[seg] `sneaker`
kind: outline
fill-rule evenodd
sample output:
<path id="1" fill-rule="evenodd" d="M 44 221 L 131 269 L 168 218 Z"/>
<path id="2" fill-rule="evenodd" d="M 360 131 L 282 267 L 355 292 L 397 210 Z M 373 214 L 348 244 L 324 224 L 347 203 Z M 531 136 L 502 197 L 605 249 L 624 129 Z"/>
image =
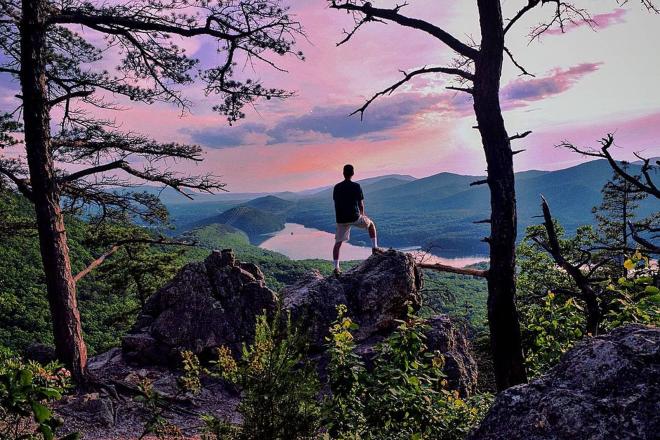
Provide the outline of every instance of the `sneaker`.
<path id="1" fill-rule="evenodd" d="M 342 274 L 342 273 L 341 269 L 337 268 L 336 267 L 333 271 L 333 275 L 336 276 L 338 276 Z"/>
<path id="2" fill-rule="evenodd" d="M 381 248 L 377 247 L 373 247 L 375 248 L 372 248 L 372 255 L 376 255 L 377 254 L 381 255 L 385 253 L 385 250 Z"/>

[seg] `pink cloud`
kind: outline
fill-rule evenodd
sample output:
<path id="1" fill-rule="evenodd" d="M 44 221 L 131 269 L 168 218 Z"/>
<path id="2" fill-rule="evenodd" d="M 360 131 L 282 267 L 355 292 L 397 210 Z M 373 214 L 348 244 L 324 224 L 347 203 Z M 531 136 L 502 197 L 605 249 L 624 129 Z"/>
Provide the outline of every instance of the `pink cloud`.
<path id="1" fill-rule="evenodd" d="M 527 148 L 526 152 L 516 156 L 516 165 L 519 170 L 538 168 L 551 170 L 558 169 L 584 162 L 585 158 L 564 149 L 554 147 L 563 141 L 568 141 L 582 147 L 598 147 L 598 141 L 608 133 L 614 133 L 616 146 L 611 152 L 619 159 L 635 161 L 634 152 L 641 152 L 644 156 L 653 157 L 660 155 L 660 112 L 656 112 L 628 117 L 610 118 L 609 120 L 595 121 L 587 125 L 570 123 L 545 127 L 537 130 L 518 145 Z"/>
<path id="2" fill-rule="evenodd" d="M 505 101 L 504 108 L 509 109 L 526 105 L 527 103 L 544 99 L 548 97 L 560 94 L 566 91 L 570 88 L 578 81 L 585 76 L 598 70 L 602 63 L 584 63 L 565 69 L 558 68 L 553 70 L 550 75 L 542 78 L 524 79 L 520 78 L 513 81 L 501 89 L 501 96 Z"/>
<path id="3" fill-rule="evenodd" d="M 619 8 L 611 12 L 597 14 L 592 17 L 592 23 L 582 20 L 573 21 L 564 26 L 563 33 L 561 28 L 554 28 L 546 32 L 548 35 L 558 35 L 591 24 L 594 29 L 603 29 L 618 24 L 626 23 L 625 17 L 627 10 Z"/>

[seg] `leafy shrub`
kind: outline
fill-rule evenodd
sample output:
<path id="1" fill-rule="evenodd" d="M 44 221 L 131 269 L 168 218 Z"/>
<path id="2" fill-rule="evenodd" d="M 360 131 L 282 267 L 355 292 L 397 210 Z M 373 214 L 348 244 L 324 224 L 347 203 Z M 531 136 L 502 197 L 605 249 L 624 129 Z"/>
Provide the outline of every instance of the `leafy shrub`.
<path id="1" fill-rule="evenodd" d="M 4 440 L 35 440 L 39 438 L 46 440 L 54 440 L 56 431 L 63 423 L 62 419 L 54 415 L 48 404 L 61 398 L 62 393 L 68 388 L 70 375 L 68 371 L 53 363 L 43 366 L 33 362 L 26 363 L 12 353 L 5 349 L 0 349 L 0 437 Z M 59 440 L 72 440 L 78 438 L 78 434 L 70 434 Z"/>
<path id="2" fill-rule="evenodd" d="M 206 438 L 227 439 L 293 440 L 298 439 L 315 438 L 319 428 L 320 405 L 317 398 L 319 391 L 319 384 L 314 368 L 305 358 L 305 349 L 302 337 L 291 323 L 290 318 L 283 323 L 279 313 L 270 321 L 265 315 L 257 316 L 255 338 L 252 344 L 243 346 L 241 358 L 236 359 L 228 348 L 222 346 L 218 351 L 218 358 L 215 363 L 218 376 L 239 386 L 242 392 L 242 397 L 237 409 L 244 421 L 241 426 L 231 426 L 227 422 L 211 417 L 205 417 L 207 429 Z"/>
<path id="3" fill-rule="evenodd" d="M 558 362 L 561 356 L 583 337 L 586 325 L 583 311 L 573 298 L 569 298 L 564 301 L 558 299 L 554 293 L 548 292 L 542 303 L 521 308 L 521 316 L 523 339 L 523 343 L 525 347 L 526 364 L 530 377 L 536 377 L 544 373 Z"/>
<path id="4" fill-rule="evenodd" d="M 623 263 L 628 272 L 629 276 L 619 278 L 608 285 L 606 291 L 610 297 L 606 309 L 603 326 L 608 330 L 629 323 L 636 323 L 656 326 L 660 325 L 660 290 L 657 285 L 658 272 L 652 268 L 648 257 L 644 256 L 639 252 L 637 252 Z"/>
<path id="5" fill-rule="evenodd" d="M 328 437 L 340 439 L 461 439 L 479 421 L 488 405 L 488 396 L 466 401 L 460 398 L 457 391 L 449 390 L 443 373 L 444 359 L 440 353 L 430 352 L 427 348 L 424 335 L 427 325 L 423 319 L 410 315 L 407 320 L 399 322 L 397 330 L 382 343 L 377 345 L 372 372 L 368 372 L 360 358 L 355 352 L 352 332 L 358 328 L 345 314 L 346 308 L 339 305 L 337 319 L 330 328 L 329 347 L 330 358 L 329 377 L 332 394 L 326 399 L 324 411 Z"/>

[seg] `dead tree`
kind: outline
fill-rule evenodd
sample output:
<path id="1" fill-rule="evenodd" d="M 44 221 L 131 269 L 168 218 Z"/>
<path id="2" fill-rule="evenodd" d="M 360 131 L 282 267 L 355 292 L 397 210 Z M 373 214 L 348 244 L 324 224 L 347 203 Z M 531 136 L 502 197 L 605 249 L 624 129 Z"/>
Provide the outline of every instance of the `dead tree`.
<path id="1" fill-rule="evenodd" d="M 546 200 L 542 196 L 542 208 L 545 228 L 547 236 L 545 239 L 538 236 L 532 238 L 535 242 L 551 255 L 558 267 L 564 270 L 573 280 L 579 290 L 579 294 L 571 292 L 564 292 L 576 297 L 582 299 L 586 305 L 587 325 L 587 332 L 594 336 L 598 334 L 598 328 L 602 318 L 601 309 L 599 303 L 599 288 L 594 286 L 592 277 L 601 266 L 606 263 L 606 259 L 595 265 L 591 260 L 591 252 L 583 252 L 587 258 L 583 258 L 580 262 L 573 264 L 564 255 L 562 251 L 549 206 Z"/>
<path id="2" fill-rule="evenodd" d="M 651 159 L 643 157 L 638 153 L 635 154 L 642 164 L 641 172 L 643 176 L 636 176 L 625 170 L 625 162 L 617 161 L 611 154 L 609 150 L 614 144 L 614 135 L 610 133 L 600 141 L 600 148 L 596 149 L 580 148 L 567 141 L 561 143 L 556 147 L 564 148 L 584 156 L 606 159 L 614 172 L 627 182 L 631 184 L 638 190 L 649 194 L 660 199 L 660 190 L 653 179 L 652 174 L 657 172 L 660 165 L 660 161 L 656 160 L 653 164 Z"/>
<path id="3" fill-rule="evenodd" d="M 97 213 L 101 221 L 116 214 L 136 216 L 152 222 L 163 219 L 165 212 L 156 195 L 126 191 L 137 183 L 147 181 L 170 187 L 190 197 L 188 190 L 211 192 L 223 188 L 213 175 L 187 176 L 171 171 L 168 167 L 171 161 L 201 161 L 200 146 L 158 142 L 133 133 L 121 133 L 111 122 L 94 118 L 88 110 L 97 107 L 109 110 L 122 108 L 106 97 L 117 96 L 148 104 L 158 101 L 172 102 L 185 112 L 191 104 L 180 89 L 197 81 L 203 83 L 205 93 L 219 96 L 220 102 L 213 108 L 232 122 L 243 117 L 242 107 L 259 99 L 285 98 L 291 95 L 288 91 L 264 87 L 259 81 L 235 79 L 234 70 L 239 60 L 253 60 L 277 67 L 269 56 L 290 54 L 302 58 L 302 54 L 293 51 L 295 37 L 302 33 L 301 27 L 276 0 L 231 0 L 213 3 L 200 0 L 140 0 L 123 4 L 74 0 L 0 0 L 0 49 L 3 53 L 0 73 L 8 74 L 20 83 L 17 107 L 12 119 L 22 117 L 25 139 L 14 138 L 25 147 L 27 163 L 0 157 L 0 174 L 34 204 L 41 251 L 58 357 L 70 368 L 77 379 L 84 379 L 86 355 L 76 298 L 76 286 L 70 263 L 63 209 Z M 205 68 L 174 43 L 172 37 L 214 39 L 219 47 L 217 66 Z M 109 53 L 123 56 L 113 75 L 98 65 Z M 51 131 L 51 111 L 57 108 L 62 115 L 56 130 Z M 105 36 L 101 48 L 87 40 L 92 32 Z M 2 148 L 11 134 L 4 133 L 0 139 Z M 67 164 L 76 164 L 78 171 L 69 173 Z"/>
<path id="4" fill-rule="evenodd" d="M 393 23 L 422 32 L 438 40 L 454 52 L 458 58 L 449 66 L 428 66 L 404 73 L 404 78 L 372 96 L 354 113 L 363 116 L 369 105 L 376 99 L 393 93 L 404 84 L 419 76 L 444 73 L 458 82 L 447 89 L 468 93 L 471 97 L 487 163 L 487 179 L 473 184 L 487 184 L 490 190 L 491 216 L 487 221 L 490 225 L 490 236 L 484 239 L 490 246 L 490 267 L 486 274 L 488 281 L 488 316 L 497 388 L 501 390 L 526 381 L 520 331 L 515 301 L 516 292 L 515 277 L 515 248 L 517 233 L 517 222 L 513 164 L 513 156 L 520 151 L 512 151 L 511 141 L 523 138 L 532 132 L 510 136 L 507 132 L 502 115 L 499 95 L 502 66 L 506 57 L 525 75 L 531 75 L 516 59 L 505 43 L 506 36 L 522 18 L 531 11 L 546 5 L 553 7 L 550 19 L 532 29 L 528 36 L 533 40 L 552 28 L 564 30 L 564 26 L 572 22 L 583 21 L 593 25 L 593 21 L 586 10 L 560 0 L 527 0 L 513 17 L 505 22 L 502 13 L 500 0 L 476 0 L 481 34 L 480 44 L 471 46 L 430 21 L 405 15 L 402 11 L 408 3 L 403 3 L 390 8 L 379 8 L 364 0 L 329 0 L 330 8 L 353 13 L 355 25 L 337 45 L 349 42 L 361 27 L 369 23 Z M 649 0 L 641 0 L 648 9 L 653 6 Z"/>

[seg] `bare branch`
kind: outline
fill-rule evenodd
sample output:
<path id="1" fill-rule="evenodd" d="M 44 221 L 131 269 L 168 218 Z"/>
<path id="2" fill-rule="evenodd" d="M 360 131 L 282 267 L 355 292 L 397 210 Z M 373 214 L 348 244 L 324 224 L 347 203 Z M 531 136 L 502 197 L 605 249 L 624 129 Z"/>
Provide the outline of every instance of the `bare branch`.
<path id="1" fill-rule="evenodd" d="M 645 178 L 645 182 L 642 182 L 641 179 L 630 174 L 621 167 L 620 163 L 615 160 L 610 153 L 609 150 L 614 143 L 614 136 L 610 133 L 600 141 L 601 145 L 600 150 L 588 149 L 582 149 L 566 141 L 564 141 L 556 147 L 564 148 L 582 155 L 586 156 L 606 159 L 615 173 L 638 189 L 654 196 L 660 199 L 660 190 L 651 178 L 649 171 L 654 168 L 648 159 L 643 159 L 642 172 Z"/>
<path id="2" fill-rule="evenodd" d="M 521 76 L 525 75 L 533 77 L 535 77 L 535 75 L 528 72 L 523 66 L 518 63 L 509 49 L 505 46 L 504 49 L 505 52 L 508 56 L 512 62 L 521 72 Z"/>
<path id="3" fill-rule="evenodd" d="M 117 252 L 124 246 L 134 244 L 149 244 L 162 245 L 185 246 L 196 246 L 196 243 L 182 242 L 166 240 L 164 237 L 157 239 L 147 239 L 143 238 L 129 239 L 119 241 L 110 247 L 109 250 L 104 253 L 89 264 L 81 271 L 74 276 L 74 280 L 76 283 L 86 276 L 105 262 L 105 260 Z"/>
<path id="4" fill-rule="evenodd" d="M 434 270 L 441 272 L 445 272 L 464 275 L 486 278 L 488 277 L 488 270 L 484 270 L 465 268 L 459 268 L 451 266 L 441 264 L 437 263 L 418 263 L 417 266 L 418 268 Z"/>
<path id="5" fill-rule="evenodd" d="M 533 133 L 531 132 L 533 131 L 526 131 L 522 133 L 517 133 L 514 135 L 509 137 L 510 142 L 511 141 L 524 138 Z"/>
<path id="6" fill-rule="evenodd" d="M 449 67 L 433 67 L 429 68 L 426 67 L 409 72 L 402 71 L 404 78 L 385 89 L 377 93 L 367 100 L 364 105 L 350 114 L 350 116 L 360 113 L 361 120 L 362 119 L 367 108 L 378 98 L 386 95 L 390 95 L 401 86 L 417 76 L 433 73 L 441 73 L 451 75 L 456 75 L 468 80 L 473 80 L 473 74 L 470 73 L 461 69 Z"/>
<path id="7" fill-rule="evenodd" d="M 519 20 L 528 12 L 539 4 L 540 4 L 540 0 L 529 0 L 527 5 L 520 9 L 512 19 L 510 19 L 504 29 L 504 34 L 506 34 L 513 26 Z"/>
<path id="8" fill-rule="evenodd" d="M 631 231 L 631 235 L 634 240 L 638 243 L 644 247 L 644 251 L 649 253 L 660 254 L 660 247 L 652 243 L 644 238 L 640 236 L 633 223 L 628 220 L 628 225 Z"/>
<path id="9" fill-rule="evenodd" d="M 574 281 L 580 290 L 582 299 L 584 300 L 587 306 L 587 326 L 588 330 L 592 335 L 596 335 L 601 318 L 600 308 L 598 303 L 597 294 L 591 285 L 589 278 L 581 271 L 579 267 L 572 264 L 563 256 L 560 244 L 548 203 L 542 195 L 542 208 L 546 232 L 548 241 L 544 242 L 535 236 L 535 241 L 545 249 L 553 258 L 558 266 L 562 268 Z"/>
<path id="10" fill-rule="evenodd" d="M 437 38 L 456 52 L 466 57 L 473 59 L 477 59 L 479 51 L 462 42 L 444 30 L 430 23 L 420 19 L 410 18 L 399 13 L 399 10 L 406 4 L 397 6 L 391 9 L 375 8 L 369 2 L 359 5 L 349 2 L 351 1 L 340 2 L 332 0 L 330 4 L 330 8 L 359 13 L 368 18 L 376 18 L 397 23 L 403 26 L 421 30 Z"/>

